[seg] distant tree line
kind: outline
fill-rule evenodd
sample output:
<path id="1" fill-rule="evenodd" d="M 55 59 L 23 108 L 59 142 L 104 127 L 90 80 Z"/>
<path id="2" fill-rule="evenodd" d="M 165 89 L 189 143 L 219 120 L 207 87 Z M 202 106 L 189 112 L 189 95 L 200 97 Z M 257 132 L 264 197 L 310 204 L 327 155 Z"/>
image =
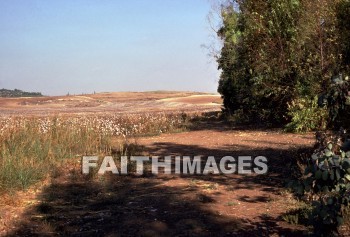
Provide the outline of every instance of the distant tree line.
<path id="1" fill-rule="evenodd" d="M 217 34 L 222 42 L 222 48 L 217 60 L 218 66 L 222 73 L 219 81 L 218 92 L 222 95 L 224 103 L 224 111 L 239 121 L 286 125 L 287 129 L 295 131 L 303 131 L 316 129 L 332 125 L 332 119 L 327 106 L 320 107 L 322 95 L 327 95 L 334 84 L 348 79 L 350 64 L 350 0 L 317 0 L 313 1 L 305 0 L 230 0 L 221 5 L 220 11 L 222 22 Z"/>
<path id="2" fill-rule="evenodd" d="M 0 97 L 37 97 L 44 96 L 39 92 L 27 92 L 20 90 L 16 89 L 12 90 L 4 89 L 0 89 Z"/>

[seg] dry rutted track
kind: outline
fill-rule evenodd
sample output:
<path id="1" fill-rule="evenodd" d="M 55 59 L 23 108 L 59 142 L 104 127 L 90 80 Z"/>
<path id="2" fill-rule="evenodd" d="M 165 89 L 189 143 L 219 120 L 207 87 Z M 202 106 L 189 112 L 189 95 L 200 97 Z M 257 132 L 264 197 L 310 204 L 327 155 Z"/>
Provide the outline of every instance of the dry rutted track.
<path id="1" fill-rule="evenodd" d="M 228 155 L 236 157 L 240 155 L 265 156 L 269 159 L 269 173 L 263 176 L 249 175 L 238 175 L 184 176 L 174 175 L 144 176 L 140 177 L 108 175 L 101 177 L 88 177 L 80 174 L 80 159 L 71 160 L 53 180 L 39 190 L 36 196 L 32 197 L 32 203 L 23 209 L 17 220 L 13 224 L 8 236 L 25 235 L 49 235 L 98 236 L 262 236 L 295 236 L 303 234 L 303 227 L 288 225 L 280 216 L 295 204 L 288 194 L 283 192 L 283 180 L 289 176 L 291 160 L 299 147 L 312 146 L 313 142 L 312 134 L 297 135 L 293 134 L 284 134 L 275 130 L 266 131 L 235 129 L 220 123 L 206 122 L 192 131 L 150 137 L 136 138 L 138 146 L 142 146 L 142 152 L 146 155 L 213 155 L 217 157 Z"/>

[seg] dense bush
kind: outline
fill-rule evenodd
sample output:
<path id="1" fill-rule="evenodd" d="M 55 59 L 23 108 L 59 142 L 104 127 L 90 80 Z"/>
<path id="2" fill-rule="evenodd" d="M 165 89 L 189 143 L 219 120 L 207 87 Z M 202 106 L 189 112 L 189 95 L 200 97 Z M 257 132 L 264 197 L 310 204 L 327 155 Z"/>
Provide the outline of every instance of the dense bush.
<path id="1" fill-rule="evenodd" d="M 329 87 L 328 92 L 319 97 L 318 102 L 318 106 L 327 108 L 329 116 L 329 123 L 336 127 L 340 128 L 339 132 L 328 134 L 321 132 L 317 132 L 317 148 L 309 159 L 302 179 L 293 185 L 297 194 L 303 196 L 309 196 L 312 201 L 313 210 L 310 215 L 311 222 L 314 226 L 315 233 L 320 235 L 327 236 L 336 234 L 339 226 L 343 224 L 344 218 L 349 211 L 350 195 L 350 142 L 349 135 L 343 127 L 349 127 L 349 102 L 350 102 L 348 78 L 341 75 L 333 79 L 333 84 Z M 315 100 L 313 105 L 308 107 L 316 107 Z"/>
<path id="2" fill-rule="evenodd" d="M 293 186 L 297 194 L 303 196 L 308 195 L 312 201 L 313 210 L 309 218 L 314 226 L 314 232 L 324 236 L 328 236 L 337 232 L 338 227 L 344 223 L 344 215 L 350 203 L 350 143 L 349 136 L 341 129 L 338 133 L 330 135 L 317 133 L 317 141 L 318 147 L 308 161 L 308 165 L 305 169 L 304 176 L 302 180 L 294 183 Z"/>
<path id="3" fill-rule="evenodd" d="M 341 127 L 348 129 L 350 128 L 350 87 L 349 80 L 348 76 L 343 77 L 340 73 L 340 75 L 334 79 L 332 84 L 326 93 L 322 94 L 319 98 L 319 106 L 327 108 L 329 112 L 329 126 L 338 129 Z"/>
<path id="4" fill-rule="evenodd" d="M 306 0 L 253 0 L 239 1 L 227 1 L 221 8 L 222 24 L 217 33 L 222 42 L 222 47 L 218 60 L 218 67 L 222 71 L 219 83 L 218 92 L 222 95 L 224 103 L 224 111 L 231 115 L 239 113 L 237 117 L 253 122 L 266 122 L 276 124 L 288 124 L 288 130 L 304 131 L 316 129 L 323 125 L 323 118 L 315 122 L 315 114 L 324 114 L 314 106 L 314 98 L 329 90 L 333 75 L 349 69 L 349 47 L 350 23 L 348 15 L 350 8 L 350 0 L 317 0 L 313 2 Z M 311 110 L 304 112 L 297 108 L 301 104 Z"/>

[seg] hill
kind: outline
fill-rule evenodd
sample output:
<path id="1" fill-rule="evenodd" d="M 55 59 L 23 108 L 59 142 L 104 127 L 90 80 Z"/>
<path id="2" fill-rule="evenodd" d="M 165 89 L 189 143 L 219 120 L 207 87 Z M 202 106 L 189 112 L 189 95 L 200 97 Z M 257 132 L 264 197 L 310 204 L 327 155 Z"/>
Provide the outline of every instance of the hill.
<path id="1" fill-rule="evenodd" d="M 119 113 L 123 114 L 138 113 L 148 113 L 165 112 L 169 113 L 182 112 L 199 112 L 220 111 L 222 103 L 221 95 L 214 94 L 191 92 L 170 92 L 165 91 L 161 92 L 109 92 L 92 94 L 61 96 L 52 96 L 12 98 L 0 98 L 0 115 L 18 114 L 25 115 L 37 115 L 58 114 L 62 113 L 66 114 L 87 113 L 93 114 L 100 113 Z"/>

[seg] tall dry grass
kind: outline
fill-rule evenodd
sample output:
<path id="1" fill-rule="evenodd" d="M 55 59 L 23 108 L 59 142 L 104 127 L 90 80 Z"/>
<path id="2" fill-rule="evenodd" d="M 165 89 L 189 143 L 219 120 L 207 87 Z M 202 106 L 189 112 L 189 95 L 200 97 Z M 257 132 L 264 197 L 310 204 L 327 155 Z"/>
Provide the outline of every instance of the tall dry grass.
<path id="1" fill-rule="evenodd" d="M 126 139 L 131 136 L 140 135 L 150 135 L 159 134 L 165 132 L 175 132 L 184 130 L 189 122 L 189 117 L 183 114 L 166 114 L 164 113 L 152 114 L 144 114 L 118 115 L 83 116 L 67 117 L 38 117 L 34 118 L 22 117 L 0 117 L 0 193 L 14 190 L 25 189 L 49 175 L 59 163 L 65 160 L 76 156 L 89 155 L 110 155 L 111 151 L 111 144 L 112 137 L 118 136 Z"/>
<path id="2" fill-rule="evenodd" d="M 43 125 L 40 121 L 33 119 L 22 121 L 15 119 L 13 121 L 16 126 L 10 127 L 3 131 L 0 137 L 0 191 L 24 189 L 48 175 L 56 165 L 64 159 L 74 157 L 75 155 L 108 153 L 110 149 L 110 136 L 98 132 L 83 126 L 70 126 L 67 124 L 57 124 L 57 119 L 46 120 L 51 122 L 50 127 L 42 131 Z"/>

